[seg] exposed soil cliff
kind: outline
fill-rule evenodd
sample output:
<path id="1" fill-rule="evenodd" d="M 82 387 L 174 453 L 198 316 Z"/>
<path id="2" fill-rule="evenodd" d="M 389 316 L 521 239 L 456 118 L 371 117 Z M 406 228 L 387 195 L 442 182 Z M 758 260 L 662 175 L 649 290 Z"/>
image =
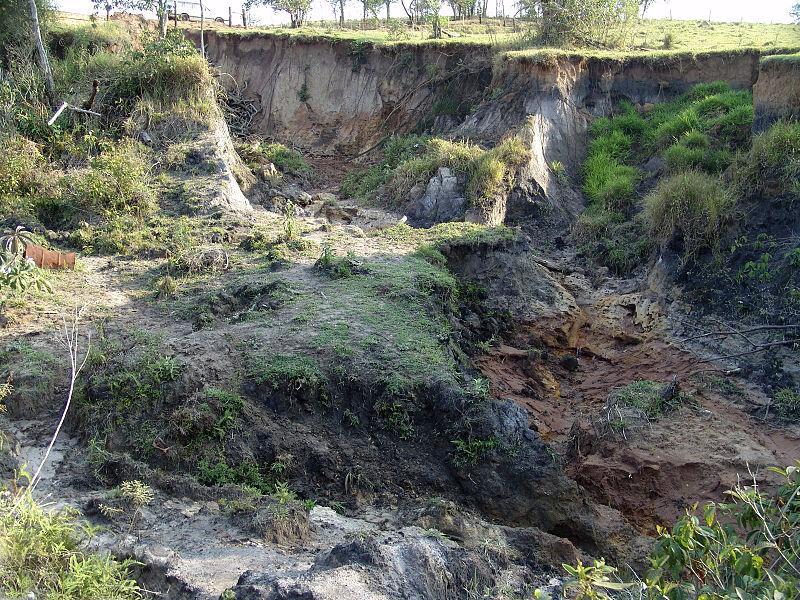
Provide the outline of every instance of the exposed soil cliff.
<path id="1" fill-rule="evenodd" d="M 492 67 L 492 47 L 473 45 L 430 45 L 401 44 L 380 46 L 346 41 L 312 40 L 259 33 L 245 34 L 210 31 L 205 35 L 208 60 L 222 70 L 222 85 L 258 102 L 260 109 L 251 126 L 254 133 L 278 137 L 319 155 L 354 154 L 365 151 L 388 135 L 426 126 L 434 131 L 494 142 L 532 117 L 536 120 L 547 160 L 558 160 L 575 167 L 580 160 L 589 117 L 609 113 L 614 102 L 623 99 L 642 104 L 669 100 L 697 83 L 724 80 L 736 88 L 751 88 L 758 76 L 758 52 L 709 53 L 687 57 L 614 60 L 567 55 L 539 57 L 534 60 L 506 59 Z M 186 34 L 197 40 L 198 32 L 190 31 Z"/>
<path id="2" fill-rule="evenodd" d="M 389 133 L 406 131 L 428 116 L 437 100 L 446 98 L 447 106 L 456 111 L 465 110 L 471 97 L 480 95 L 491 79 L 490 48 L 476 48 L 399 45 L 383 47 L 347 42 L 311 41 L 258 34 L 228 34 L 212 31 L 207 34 L 206 45 L 209 60 L 223 71 L 222 83 L 259 102 L 260 110 L 252 124 L 253 132 L 285 139 L 316 154 L 326 155 L 355 154 L 371 147 Z"/>
<path id="3" fill-rule="evenodd" d="M 753 96 L 755 112 L 754 129 L 757 133 L 766 130 L 771 124 L 780 119 L 796 118 L 800 117 L 800 55 L 787 56 L 766 57 L 760 64 L 758 79 L 753 88 Z"/>

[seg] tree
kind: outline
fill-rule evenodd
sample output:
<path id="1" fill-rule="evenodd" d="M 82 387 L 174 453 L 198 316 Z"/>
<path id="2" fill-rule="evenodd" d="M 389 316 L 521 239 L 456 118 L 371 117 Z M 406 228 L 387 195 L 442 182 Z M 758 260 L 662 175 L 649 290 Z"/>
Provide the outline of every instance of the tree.
<path id="1" fill-rule="evenodd" d="M 521 0 L 521 11 L 533 21 L 537 36 L 541 42 L 550 45 L 570 44 L 609 47 L 618 47 L 627 44 L 634 26 L 638 21 L 640 0 Z"/>
<path id="2" fill-rule="evenodd" d="M 311 5 L 311 0 L 246 0 L 245 5 L 248 9 L 255 5 L 264 5 L 272 7 L 275 10 L 289 13 L 291 26 L 293 28 L 299 28 L 304 24 L 306 17 Z M 342 16 L 340 16 L 340 23 L 343 24 L 343 2 L 342 4 Z"/>
<path id="3" fill-rule="evenodd" d="M 795 4 L 791 10 L 790 13 L 794 18 L 796 23 L 800 24 L 800 2 L 799 2 Z"/>
<path id="4" fill-rule="evenodd" d="M 28 2 L 22 1 L 9 2 L 0 0 L 0 67 L 8 68 L 10 63 L 15 59 L 31 57 L 35 49 L 34 35 L 31 29 L 31 10 Z M 41 34 L 46 33 L 54 13 L 49 0 L 36 0 L 37 15 Z"/>
<path id="5" fill-rule="evenodd" d="M 368 15 L 372 15 L 373 17 L 377 17 L 377 12 L 382 5 L 384 4 L 384 0 L 361 0 L 363 8 L 363 21 L 366 22 Z"/>
<path id="6" fill-rule="evenodd" d="M 158 20 L 159 38 L 162 39 L 166 38 L 169 8 L 173 0 L 92 0 L 97 12 L 101 7 L 108 16 L 112 9 L 123 9 L 147 11 L 151 11 L 156 13 Z"/>
<path id="7" fill-rule="evenodd" d="M 44 77 L 46 93 L 51 104 L 55 105 L 55 88 L 52 71 L 49 62 L 46 50 L 43 42 L 40 25 L 36 0 L 29 0 L 29 6 L 31 21 L 31 25 L 37 51 L 37 57 L 40 68 Z"/>

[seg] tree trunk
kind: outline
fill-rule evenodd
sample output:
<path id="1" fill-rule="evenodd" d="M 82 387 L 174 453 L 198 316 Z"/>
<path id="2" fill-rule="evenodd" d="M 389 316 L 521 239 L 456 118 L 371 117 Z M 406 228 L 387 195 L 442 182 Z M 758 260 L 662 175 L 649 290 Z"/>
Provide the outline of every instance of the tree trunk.
<path id="1" fill-rule="evenodd" d="M 48 99 L 51 106 L 55 106 L 55 90 L 53 76 L 50 66 L 46 50 L 43 43 L 38 15 L 38 11 L 35 0 L 29 0 L 29 5 L 31 16 L 32 27 L 37 50 L 37 54 L 39 65 L 45 80 L 45 88 Z"/>
<path id="2" fill-rule="evenodd" d="M 339 0 L 340 12 L 339 17 L 339 21 L 340 27 L 344 28 L 345 22 L 344 10 L 345 6 L 345 0 Z"/>
<path id="3" fill-rule="evenodd" d="M 159 29 L 159 38 L 164 39 L 167 33 L 168 15 L 168 11 L 167 4 L 168 0 L 159 0 L 156 11 L 157 13 Z"/>
<path id="4" fill-rule="evenodd" d="M 387 25 L 390 21 L 390 6 L 391 0 L 386 0 L 386 19 Z"/>
<path id="5" fill-rule="evenodd" d="M 107 3 L 105 6 L 106 12 L 106 21 L 109 21 L 110 19 L 111 5 Z"/>

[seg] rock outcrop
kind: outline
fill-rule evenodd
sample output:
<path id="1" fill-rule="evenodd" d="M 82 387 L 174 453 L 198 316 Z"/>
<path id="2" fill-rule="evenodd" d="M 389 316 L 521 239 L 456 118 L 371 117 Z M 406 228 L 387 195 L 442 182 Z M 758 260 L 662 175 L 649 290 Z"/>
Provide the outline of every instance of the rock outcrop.
<path id="1" fill-rule="evenodd" d="M 422 196 L 412 202 L 407 212 L 409 224 L 416 227 L 429 227 L 437 223 L 463 220 L 467 206 L 467 201 L 464 195 L 464 182 L 447 167 L 441 167 L 428 183 Z M 414 192 L 419 190 L 412 190 L 412 197 Z"/>

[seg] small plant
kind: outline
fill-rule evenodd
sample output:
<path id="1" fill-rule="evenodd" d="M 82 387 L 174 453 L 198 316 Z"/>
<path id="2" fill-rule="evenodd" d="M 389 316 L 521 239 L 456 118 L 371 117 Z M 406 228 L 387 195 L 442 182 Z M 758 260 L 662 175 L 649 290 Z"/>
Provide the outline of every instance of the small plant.
<path id="1" fill-rule="evenodd" d="M 409 439 L 413 434 L 414 429 L 412 419 L 403 402 L 396 400 L 392 400 L 384 399 L 375 404 L 375 409 L 379 416 L 384 419 L 386 429 L 394 432 L 402 439 Z"/>
<path id="2" fill-rule="evenodd" d="M 756 280 L 763 283 L 769 281 L 773 276 L 773 272 L 770 266 L 770 262 L 773 257 L 770 253 L 765 252 L 761 254 L 758 260 L 754 261 L 747 261 L 740 269 L 738 275 L 739 280 L 747 279 Z"/>
<path id="3" fill-rule="evenodd" d="M 562 565 L 570 577 L 565 586 L 565 592 L 573 592 L 575 600 L 613 600 L 613 596 L 609 592 L 620 592 L 635 585 L 619 581 L 616 568 L 606 564 L 604 560 L 594 560 L 592 565 L 585 565 L 580 561 L 576 566 Z"/>
<path id="4" fill-rule="evenodd" d="M 283 240 L 286 242 L 291 242 L 297 239 L 300 233 L 300 227 L 291 206 L 287 206 L 284 210 L 283 231 Z"/>
<path id="5" fill-rule="evenodd" d="M 472 394 L 480 398 L 485 399 L 489 397 L 490 393 L 490 383 L 488 379 L 478 377 L 472 380 L 469 387 Z"/>
<path id="6" fill-rule="evenodd" d="M 177 284 L 175 280 L 171 275 L 168 274 L 161 278 L 158 282 L 156 293 L 156 298 L 160 300 L 173 298 L 177 292 Z"/>
<path id="7" fill-rule="evenodd" d="M 151 503 L 155 496 L 153 489 L 143 482 L 136 480 L 124 481 L 119 487 L 118 492 L 121 499 L 130 509 L 130 517 L 129 530 L 133 529 L 137 520 L 141 514 L 141 509 Z"/>
<path id="8" fill-rule="evenodd" d="M 794 422 L 800 421 L 800 394 L 790 388 L 783 388 L 776 393 L 772 401 L 771 406 L 777 416 L 782 419 L 787 421 Z"/>
<path id="9" fill-rule="evenodd" d="M 361 423 L 359 416 L 349 409 L 345 409 L 343 416 L 345 424 L 353 428 L 359 427 Z"/>
<path id="10" fill-rule="evenodd" d="M 289 488 L 288 482 L 276 482 L 274 491 L 272 492 L 271 497 L 277 501 L 279 505 L 284 506 L 289 503 L 297 500 L 297 497 L 294 491 Z"/>
<path id="11" fill-rule="evenodd" d="M 499 441 L 494 437 L 490 437 L 485 439 L 475 438 L 467 440 L 461 439 L 451 440 L 456 449 L 454 460 L 455 464 L 459 466 L 470 466 L 475 464 L 488 453 L 498 448 L 500 445 Z"/>
<path id="12" fill-rule="evenodd" d="M 304 82 L 298 90 L 297 95 L 301 103 L 307 103 L 310 99 L 310 94 L 308 90 L 307 82 Z"/>
<path id="13" fill-rule="evenodd" d="M 566 171 L 566 168 L 562 162 L 557 160 L 551 162 L 550 165 L 551 170 L 556 177 L 559 182 L 563 185 L 569 184 L 569 177 Z"/>
<path id="14" fill-rule="evenodd" d="M 14 256 L 24 254 L 27 246 L 33 243 L 32 234 L 21 225 L 8 232 L 0 238 L 0 252 L 4 251 Z"/>
<path id="15" fill-rule="evenodd" d="M 662 42 L 662 49 L 669 50 L 673 48 L 675 43 L 675 37 L 673 33 L 669 32 L 664 35 Z"/>
<path id="16" fill-rule="evenodd" d="M 325 273 L 333 279 L 342 279 L 351 277 L 358 273 L 364 273 L 365 269 L 356 261 L 354 253 L 350 252 L 344 257 L 337 257 L 334 253 L 330 245 L 324 245 L 322 254 L 314 265 L 316 269 Z"/>

